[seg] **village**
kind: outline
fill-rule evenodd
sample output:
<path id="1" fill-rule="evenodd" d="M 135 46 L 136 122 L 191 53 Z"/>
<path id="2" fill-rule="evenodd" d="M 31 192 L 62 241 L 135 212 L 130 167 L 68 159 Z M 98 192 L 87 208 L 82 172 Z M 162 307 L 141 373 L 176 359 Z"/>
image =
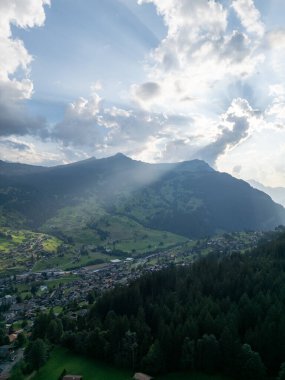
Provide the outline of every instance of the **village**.
<path id="1" fill-rule="evenodd" d="M 0 280 L 0 307 L 8 309 L 1 313 L 6 324 L 11 324 L 19 320 L 27 319 L 33 320 L 38 311 L 43 311 L 58 307 L 63 308 L 75 303 L 79 305 L 88 301 L 89 294 L 93 292 L 98 295 L 118 285 L 125 285 L 145 274 L 162 269 L 171 264 L 182 265 L 187 265 L 203 255 L 211 253 L 230 253 L 244 251 L 255 247 L 263 236 L 262 232 L 254 232 L 246 234 L 246 239 L 234 238 L 232 234 L 223 235 L 197 241 L 165 251 L 149 254 L 139 258 L 128 257 L 123 259 L 115 259 L 105 264 L 89 266 L 70 271 L 64 271 L 57 268 L 49 269 L 34 273 L 30 271 L 5 278 Z M 21 295 L 21 288 L 32 290 L 26 298 Z"/>

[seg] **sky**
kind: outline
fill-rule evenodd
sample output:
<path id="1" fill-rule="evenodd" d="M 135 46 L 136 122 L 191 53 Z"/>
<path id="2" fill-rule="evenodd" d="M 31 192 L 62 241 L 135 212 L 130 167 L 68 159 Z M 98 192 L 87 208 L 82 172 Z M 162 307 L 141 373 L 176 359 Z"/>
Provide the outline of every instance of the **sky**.
<path id="1" fill-rule="evenodd" d="M 256 180 L 268 186 L 285 186 L 285 9 L 285 0 L 61 0 L 0 0 L 0 160 L 50 166 L 77 161 L 92 156 L 100 158 L 121 152 L 135 159 L 150 162 L 175 162 L 197 158 L 204 160 L 217 170 L 227 172 L 239 178 Z"/>

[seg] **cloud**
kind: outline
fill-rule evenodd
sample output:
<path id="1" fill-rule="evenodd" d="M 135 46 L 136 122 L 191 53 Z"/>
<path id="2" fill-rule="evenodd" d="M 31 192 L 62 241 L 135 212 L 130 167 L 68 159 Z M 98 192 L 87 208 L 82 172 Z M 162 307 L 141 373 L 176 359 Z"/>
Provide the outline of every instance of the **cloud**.
<path id="1" fill-rule="evenodd" d="M 233 172 L 235 175 L 239 175 L 242 170 L 242 165 L 237 165 L 233 167 Z"/>
<path id="2" fill-rule="evenodd" d="M 61 141 L 66 145 L 71 144 L 75 146 L 94 146 L 104 140 L 105 128 L 101 125 L 99 112 L 100 110 L 101 98 L 97 93 L 93 92 L 90 98 L 88 99 L 82 97 L 68 105 L 64 119 L 55 126 L 52 132 L 51 137 L 56 140 Z"/>
<path id="3" fill-rule="evenodd" d="M 153 3 L 156 7 L 159 14 L 163 17 L 165 22 L 168 27 L 168 35 L 174 35 L 179 32 L 180 29 L 187 26 L 192 34 L 197 34 L 201 32 L 202 29 L 205 33 L 209 32 L 217 36 L 220 32 L 225 30 L 227 25 L 227 13 L 220 3 L 213 0 L 139 0 L 138 4 L 149 3 Z"/>
<path id="4" fill-rule="evenodd" d="M 131 107 L 125 108 L 121 108 L 114 106 L 106 108 L 104 99 L 92 88 L 89 98 L 80 98 L 71 103 L 67 108 L 64 119 L 51 128 L 47 138 L 66 147 L 72 148 L 78 151 L 82 150 L 98 157 L 113 154 L 121 151 L 134 157 L 139 158 L 145 157 L 149 161 L 159 160 L 159 154 L 154 157 L 151 152 L 152 141 L 157 141 L 161 146 L 161 150 L 165 150 L 165 146 L 169 140 L 174 140 L 178 137 L 187 139 L 188 132 L 184 133 L 185 125 L 192 123 L 194 121 L 189 117 L 181 114 L 173 115 L 166 115 L 162 113 L 154 113 L 143 109 Z"/>
<path id="5" fill-rule="evenodd" d="M 270 104 L 269 105 L 265 111 L 265 113 L 269 120 L 276 124 L 277 127 L 283 127 L 284 129 L 285 123 L 285 89 L 283 85 L 284 84 L 277 84 L 269 86 L 269 93 L 272 97 L 272 103 Z"/>
<path id="6" fill-rule="evenodd" d="M 22 142 L 18 142 L 7 139 L 8 140 L 0 140 L 0 145 L 3 145 L 1 146 L 6 147 L 14 150 L 21 151 L 21 152 L 28 151 L 30 150 L 30 146 L 27 144 Z"/>
<path id="7" fill-rule="evenodd" d="M 25 47 L 23 41 L 13 38 L 11 27 L 13 25 L 22 28 L 30 28 L 43 25 L 45 20 L 44 6 L 49 4 L 49 0 L 4 0 L 0 2 L 0 52 L 1 59 L 0 68 L 0 135 L 25 134 L 35 130 L 35 125 L 38 124 L 39 120 L 28 117 L 23 107 L 23 101 L 31 98 L 33 91 L 33 84 L 29 76 L 30 72 L 30 65 L 33 59 Z M 40 120 L 39 128 L 43 127 Z"/>
<path id="8" fill-rule="evenodd" d="M 233 100 L 227 112 L 221 117 L 222 121 L 219 127 L 221 132 L 217 136 L 214 141 L 197 152 L 198 157 L 205 160 L 211 165 L 215 165 L 218 158 L 228 150 L 235 147 L 250 136 L 250 130 L 252 119 L 255 119 L 258 114 L 256 110 L 255 112 L 245 99 L 238 98 Z"/>
<path id="9" fill-rule="evenodd" d="M 212 98 L 218 98 L 221 92 L 225 92 L 235 81 L 248 78 L 256 73 L 256 68 L 265 60 L 264 53 L 259 48 L 263 35 L 263 25 L 260 19 L 260 14 L 252 1 L 241 0 L 233 3 L 233 8 L 239 17 L 245 30 L 230 29 L 229 16 L 230 8 L 225 6 L 221 2 L 212 0 L 142 0 L 138 3 L 153 3 L 162 17 L 167 28 L 167 35 L 150 55 L 147 64 L 148 81 L 133 85 L 131 92 L 135 101 L 143 107 L 153 110 L 167 111 L 171 110 L 175 113 L 185 111 L 187 106 L 188 112 L 208 112 L 213 106 Z M 257 35 L 251 38 L 251 32 Z M 150 87 L 151 83 L 156 84 Z"/>
<path id="10" fill-rule="evenodd" d="M 148 101 L 152 101 L 151 100 L 159 95 L 161 91 L 160 86 L 158 83 L 154 82 L 147 82 L 140 85 L 134 85 L 132 88 L 133 95 L 134 97 L 138 102 L 140 104 L 148 103 Z"/>
<path id="11" fill-rule="evenodd" d="M 248 33 L 253 33 L 260 37 L 264 35 L 265 31 L 265 27 L 261 20 L 261 15 L 257 8 L 256 8 L 253 0 L 235 0 L 231 3 L 233 8 L 237 14 L 242 24 Z"/>
<path id="12" fill-rule="evenodd" d="M 277 49 L 284 49 L 285 47 L 285 29 L 284 29 L 278 28 L 280 29 L 273 30 L 268 32 L 266 36 L 266 41 L 268 44 L 270 48 Z"/>
<path id="13" fill-rule="evenodd" d="M 156 49 L 151 52 L 146 63 L 147 80 L 143 83 L 133 85 L 131 94 L 138 105 L 152 113 L 160 113 L 166 116 L 184 114 L 188 120 L 183 126 L 172 125 L 171 131 L 163 124 L 161 132 L 154 136 L 150 136 L 148 143 L 148 154 L 144 150 L 140 156 L 147 157 L 151 156 L 158 160 L 187 159 L 199 156 L 215 166 L 221 157 L 225 156 L 263 130 L 280 129 L 285 123 L 285 93 L 271 93 L 268 89 L 274 80 L 284 76 L 284 48 L 285 34 L 283 29 L 267 30 L 261 14 L 253 0 L 233 0 L 230 5 L 223 1 L 191 0 L 140 0 L 139 4 L 150 3 L 155 5 L 158 14 L 162 17 L 168 32 Z M 148 83 L 154 83 L 158 91 L 148 91 Z M 194 140 L 189 137 L 196 135 L 200 137 Z M 233 15 L 237 16 L 233 24 Z"/>
<path id="14" fill-rule="evenodd" d="M 24 107 L 24 105 L 11 103 L 10 105 L 2 104 L 0 100 L 0 136 L 22 135 L 40 135 L 44 136 L 47 128 L 46 122 L 43 118 L 39 117 L 38 118 L 29 116 Z"/>
<path id="15" fill-rule="evenodd" d="M 52 129 L 49 138 L 67 148 L 87 152 L 98 157 L 109 155 L 121 151 L 135 158 L 150 162 L 165 161 L 178 161 L 187 159 L 200 158 L 212 165 L 216 164 L 218 158 L 248 139 L 259 124 L 263 125 L 265 123 L 263 114 L 252 107 L 246 99 L 238 98 L 233 99 L 228 109 L 214 120 L 199 116 L 193 117 L 183 114 L 168 115 L 163 113 L 155 113 L 143 109 L 131 108 L 105 107 L 105 100 L 92 90 L 89 98 L 80 98 L 69 105 L 66 112 L 65 118 Z"/>

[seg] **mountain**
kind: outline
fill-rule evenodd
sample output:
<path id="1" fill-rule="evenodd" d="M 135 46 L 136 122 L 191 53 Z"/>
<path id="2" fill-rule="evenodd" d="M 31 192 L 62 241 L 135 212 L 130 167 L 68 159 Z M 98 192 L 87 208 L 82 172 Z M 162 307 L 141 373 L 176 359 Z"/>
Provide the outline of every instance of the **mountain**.
<path id="1" fill-rule="evenodd" d="M 48 170 L 46 167 L 30 165 L 18 163 L 13 163 L 7 162 L 0 160 L 0 175 L 9 175 L 7 176 L 16 175 L 23 175 L 27 174 L 36 173 Z"/>
<path id="2" fill-rule="evenodd" d="M 265 186 L 262 184 L 254 180 L 248 180 L 247 182 L 253 187 L 267 194 L 272 198 L 274 202 L 281 204 L 284 208 L 285 206 L 285 188 L 281 187 L 273 187 Z"/>
<path id="3" fill-rule="evenodd" d="M 114 242 L 120 229 L 121 235 L 132 235 L 132 231 L 136 230 L 136 234 L 144 234 L 148 235 L 149 231 L 164 231 L 189 238 L 195 238 L 224 231 L 261 230 L 271 229 L 285 222 L 285 210 L 281 206 L 274 203 L 268 195 L 253 188 L 247 183 L 224 173 L 217 172 L 203 161 L 195 160 L 172 164 L 150 164 L 133 160 L 121 154 L 101 159 L 92 158 L 75 163 L 49 168 L 25 168 L 21 175 L 11 167 L 11 171 L 6 170 L 5 175 L 0 172 L 0 225 L 23 226 L 51 233 L 62 233 L 76 240 L 96 241 L 109 239 Z"/>

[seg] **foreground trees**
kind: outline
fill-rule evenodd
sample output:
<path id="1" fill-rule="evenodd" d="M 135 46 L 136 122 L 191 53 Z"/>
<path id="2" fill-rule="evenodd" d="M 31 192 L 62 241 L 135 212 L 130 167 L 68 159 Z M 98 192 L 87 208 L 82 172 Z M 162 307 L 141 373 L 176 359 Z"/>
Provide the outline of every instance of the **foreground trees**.
<path id="1" fill-rule="evenodd" d="M 25 359 L 27 363 L 28 363 L 31 370 L 36 370 L 38 371 L 40 367 L 44 365 L 44 364 L 47 360 L 48 355 L 47 351 L 47 347 L 45 343 L 42 339 L 39 338 L 34 341 L 30 342 L 25 352 Z"/>

